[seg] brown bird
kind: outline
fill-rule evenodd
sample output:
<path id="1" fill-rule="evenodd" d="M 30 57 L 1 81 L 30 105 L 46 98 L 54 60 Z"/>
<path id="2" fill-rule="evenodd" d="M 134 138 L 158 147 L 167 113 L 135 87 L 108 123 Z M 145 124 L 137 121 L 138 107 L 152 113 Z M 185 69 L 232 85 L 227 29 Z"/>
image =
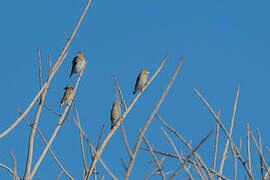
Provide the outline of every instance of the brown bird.
<path id="1" fill-rule="evenodd" d="M 142 89 L 145 85 L 147 81 L 148 77 L 148 75 L 150 72 L 145 69 L 143 69 L 137 78 L 135 88 L 132 94 L 135 94 L 137 91 Z"/>
<path id="2" fill-rule="evenodd" d="M 67 86 L 63 89 L 66 90 L 64 96 L 63 95 L 60 105 L 61 108 L 65 103 L 70 103 L 72 99 L 74 91 L 74 88 L 70 86 Z"/>
<path id="3" fill-rule="evenodd" d="M 86 63 L 84 56 L 84 54 L 81 50 L 80 53 L 79 51 L 76 57 L 75 56 L 72 62 L 72 68 L 69 78 L 75 73 L 81 72 L 83 68 Z"/>
<path id="4" fill-rule="evenodd" d="M 112 130 L 118 120 L 120 119 L 121 115 L 121 109 L 120 104 L 122 103 L 118 100 L 116 100 L 113 104 L 111 111 L 111 128 Z"/>

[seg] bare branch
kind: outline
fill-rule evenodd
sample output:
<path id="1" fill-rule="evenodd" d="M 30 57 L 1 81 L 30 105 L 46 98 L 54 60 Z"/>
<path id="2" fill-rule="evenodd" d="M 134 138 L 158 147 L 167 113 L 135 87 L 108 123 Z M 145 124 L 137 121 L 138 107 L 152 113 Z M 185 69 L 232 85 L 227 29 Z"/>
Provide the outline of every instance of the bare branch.
<path id="1" fill-rule="evenodd" d="M 38 57 L 39 71 L 39 76 L 40 88 L 42 88 L 42 73 L 41 60 L 40 53 L 40 49 L 38 49 Z"/>
<path id="2" fill-rule="evenodd" d="M 239 84 L 237 84 L 237 90 L 235 99 L 233 113 L 231 121 L 231 125 L 230 127 L 229 134 L 230 138 L 232 136 L 232 132 L 234 123 L 235 116 L 237 105 L 239 93 Z M 223 153 L 222 160 L 221 160 L 219 172 L 222 174 L 223 170 L 224 163 L 226 158 L 225 159 L 228 150 L 228 146 L 230 141 L 231 140 L 227 139 Z"/>
<path id="3" fill-rule="evenodd" d="M 166 123 L 164 119 L 162 119 L 158 114 L 156 115 L 159 120 L 163 123 L 165 127 L 174 133 L 184 144 L 192 153 L 193 149 L 192 146 L 183 138 L 181 134 L 174 129 Z M 198 167 L 203 167 L 206 172 L 209 179 L 213 179 L 210 175 L 210 173 L 206 165 L 203 161 L 202 159 L 196 151 L 195 153 L 195 157 L 201 165 L 201 166 Z"/>
<path id="4" fill-rule="evenodd" d="M 120 95 L 122 101 L 124 105 L 125 111 L 127 111 L 127 106 L 125 102 L 125 100 L 119 85 L 117 81 L 116 76 L 113 77 L 113 78 L 118 89 L 118 91 Z M 117 94 L 117 93 L 116 92 L 116 94 Z"/>
<path id="5" fill-rule="evenodd" d="M 62 170 L 69 178 L 69 179 L 73 180 L 72 176 L 67 172 L 67 171 L 61 164 L 51 149 L 50 147 L 49 150 L 50 153 L 53 157 L 58 165 Z M 41 132 L 37 126 L 37 131 L 45 145 L 47 145 L 47 141 L 46 140 Z M 28 120 L 27 122 L 27 120 L 25 117 L 23 118 L 25 121 L 29 126 L 30 127 L 32 126 Z M 17 110 L 21 115 L 22 113 L 20 110 L 20 109 L 17 108 Z"/>
<path id="6" fill-rule="evenodd" d="M 80 138 L 82 153 L 83 163 L 84 167 L 84 171 L 86 172 L 88 168 L 86 162 L 84 150 L 83 139 L 81 131 L 80 132 Z M 75 107 L 75 109 L 77 115 L 77 110 Z M 79 119 L 78 120 L 79 122 Z"/>
<path id="7" fill-rule="evenodd" d="M 130 161 L 127 171 L 126 170 L 125 180 L 129 179 L 130 174 L 136 157 L 139 147 L 141 141 L 143 136 L 151 122 L 153 118 L 157 112 L 160 106 L 172 85 L 178 73 L 182 63 L 183 59 L 183 57 L 181 57 L 174 73 L 170 81 L 162 95 L 155 107 L 153 111 L 147 120 L 141 133 L 140 134 L 134 149 L 133 153 L 133 157 Z"/>
<path id="8" fill-rule="evenodd" d="M 175 154 L 168 153 L 162 152 L 155 150 L 153 150 L 154 153 L 163 155 L 164 156 L 175 158 L 177 158 L 179 157 Z M 210 169 L 209 167 L 209 169 L 206 167 L 208 170 L 209 171 L 215 175 L 219 177 L 220 177 L 225 180 L 229 180 L 230 179 L 226 177 L 221 174 L 213 169 Z M 182 156 L 181 158 L 182 160 L 187 162 L 190 163 L 196 167 L 202 167 L 202 165 L 201 164 L 191 160 L 192 159 L 188 160 L 184 158 Z M 148 148 L 140 147 L 140 149 L 147 151 L 151 151 Z"/>
<path id="9" fill-rule="evenodd" d="M 154 162 L 158 169 L 163 180 L 166 180 L 166 177 L 162 170 L 161 166 L 156 157 L 154 153 L 150 144 L 144 135 L 143 134 L 143 138 L 149 149 L 152 155 Z M 141 133 L 141 130 L 140 131 Z"/>
<path id="10" fill-rule="evenodd" d="M 254 178 L 252 174 L 249 170 L 247 166 L 246 165 L 245 161 L 241 155 L 239 151 L 228 132 L 215 113 L 208 103 L 199 92 L 197 89 L 194 89 L 194 91 L 200 98 L 207 107 L 213 116 L 220 126 L 227 137 L 230 141 L 231 147 L 232 145 L 232 151 L 234 148 L 236 153 L 238 157 L 238 158 L 241 162 L 244 168 L 247 172 L 249 176 L 252 180 L 254 180 Z"/>
<path id="11" fill-rule="evenodd" d="M 207 135 L 205 138 L 201 140 L 201 141 L 195 148 L 187 157 L 186 159 L 187 161 L 186 161 L 180 165 L 180 166 L 170 178 L 170 180 L 173 180 L 175 177 L 180 171 L 184 166 L 186 162 L 189 160 L 190 160 L 190 159 L 193 155 L 200 147 L 212 134 L 213 133 L 215 128 L 212 128 L 212 129 Z"/>
<path id="12" fill-rule="evenodd" d="M 59 113 L 55 111 L 47 105 L 45 104 L 44 103 L 44 107 L 48 109 L 48 110 L 52 112 L 58 116 L 61 117 L 61 113 L 60 115 Z"/>
<path id="13" fill-rule="evenodd" d="M 262 151 L 262 142 L 260 134 L 259 129 L 256 129 L 258 140 L 259 141 L 260 151 Z M 263 164 L 262 159 L 260 156 L 260 166 L 261 174 L 260 172 L 261 178 L 261 180 L 263 180 L 263 167 L 262 162 Z"/>
<path id="14" fill-rule="evenodd" d="M 92 162 L 90 171 L 87 172 L 87 179 L 88 179 L 93 170 L 93 169 L 95 166 L 106 145 L 109 141 L 115 132 L 118 128 L 120 123 L 124 120 L 126 116 L 130 111 L 134 105 L 137 101 L 144 91 L 154 79 L 160 71 L 165 63 L 167 59 L 168 55 L 169 54 L 167 54 L 163 61 L 158 69 L 148 82 L 146 84 L 144 87 L 137 95 L 131 103 L 127 110 L 124 113 L 119 120 L 119 122 L 115 124 L 114 128 L 111 130 L 105 139 L 102 143 L 100 148 L 98 152 L 97 152 L 93 161 Z"/>
<path id="15" fill-rule="evenodd" d="M 215 169 L 216 162 L 217 152 L 218 145 L 219 135 L 219 125 L 220 124 L 216 123 L 216 132 L 215 141 L 214 152 L 213 165 L 213 169 Z M 218 118 L 220 118 L 220 108 L 218 111 Z"/>
<path id="16" fill-rule="evenodd" d="M 126 134 L 123 122 L 121 124 L 121 129 L 124 142 L 127 150 L 130 157 L 131 159 L 132 157 L 132 152 L 128 143 L 127 136 L 126 138 Z M 125 111 L 127 111 L 127 108 L 124 97 L 123 96 L 122 92 L 116 78 L 116 76 L 113 77 L 113 78 L 116 85 L 122 101 L 124 105 Z M 117 92 L 116 95 L 117 97 Z"/>
<path id="17" fill-rule="evenodd" d="M 252 132 L 250 130 L 249 132 L 254 143 L 260 156 L 262 160 L 262 161 L 267 173 L 265 174 L 269 174 L 269 171 L 268 166 L 264 158 L 262 151 L 261 151 L 259 146 L 256 141 L 255 137 L 254 137 Z"/>
<path id="18" fill-rule="evenodd" d="M 57 125 L 48 143 L 42 153 L 34 167 L 30 177 L 30 179 L 32 179 L 36 171 L 43 159 L 48 150 L 57 134 L 65 117 L 67 112 L 71 106 L 70 103 L 68 103 L 60 119 L 59 120 Z M 84 66 L 78 78 L 75 86 L 73 95 L 72 100 L 73 103 L 75 96 L 80 80 L 85 68 L 85 66 Z"/>
<path id="19" fill-rule="evenodd" d="M 82 128 L 79 120 L 77 120 L 74 117 L 74 121 L 76 125 L 84 137 L 90 149 L 91 152 L 92 150 L 95 155 L 97 152 L 92 144 L 85 133 Z M 114 180 L 119 180 L 116 177 L 109 169 L 105 164 L 99 156 L 99 160 L 102 165 L 104 168 L 108 173 Z M 102 136 L 103 129 L 101 132 L 101 134 Z M 84 180 L 87 178 L 85 175 Z M 78 115 L 77 119 L 80 117 Z M 99 139 L 101 139 L 101 136 L 100 137 Z"/>
<path id="20" fill-rule="evenodd" d="M 246 125 L 247 135 L 247 147 L 248 161 L 249 168 L 250 172 L 252 172 L 251 163 L 250 148 L 250 142 L 249 133 L 250 135 L 249 130 L 249 126 L 248 121 Z"/>
<path id="21" fill-rule="evenodd" d="M 48 76 L 47 85 L 43 92 L 41 94 L 39 104 L 36 112 L 34 121 L 32 126 L 31 127 L 31 131 L 28 144 L 28 149 L 26 165 L 24 176 L 23 180 L 24 179 L 27 180 L 31 180 L 30 175 L 31 167 L 32 163 L 33 151 L 34 141 L 36 130 L 40 116 L 42 109 L 43 105 L 47 92 L 48 89 L 51 81 L 51 70 Z M 40 82 L 42 81 L 41 76 L 41 63 L 40 66 Z M 39 62 L 40 60 L 40 51 L 39 53 Z"/>
<path id="22" fill-rule="evenodd" d="M 180 163 L 181 164 L 185 163 L 184 162 L 181 157 L 173 141 L 163 128 L 161 126 L 161 130 L 162 132 L 165 136 L 171 145 L 175 152 Z M 183 166 L 189 177 L 189 179 L 193 180 L 193 178 L 187 167 L 185 165 Z"/>
<path id="23" fill-rule="evenodd" d="M 158 167 L 157 167 L 151 171 L 151 173 L 146 176 L 147 177 L 143 179 L 145 180 L 147 179 L 158 170 Z M 164 162 L 165 158 L 162 158 L 159 164 L 160 164 L 160 165 Z M 149 151 L 150 151 L 150 150 L 149 149 Z"/>
<path id="24" fill-rule="evenodd" d="M 102 127 L 98 141 L 96 148 L 96 151 L 94 152 L 98 151 L 99 145 L 100 145 L 104 130 L 105 126 L 103 123 Z M 94 172 L 95 180 L 96 180 L 96 173 L 97 175 L 96 167 L 94 168 Z M 94 153 L 93 156 L 92 158 L 94 158 Z M 87 170 L 86 171 L 87 173 Z"/>
<path id="25" fill-rule="evenodd" d="M 48 86 L 48 82 L 52 79 L 55 74 L 63 61 L 60 63 L 61 60 L 67 50 L 80 25 L 91 3 L 91 0 L 88 0 L 88 2 L 85 7 L 83 12 L 78 21 L 69 39 L 64 47 L 55 63 L 49 78 L 44 84 L 40 90 L 36 95 L 32 101 L 20 117 L 18 117 L 16 121 L 6 130 L 1 134 L 0 135 L 0 139 L 2 138 L 10 132 L 23 118 L 31 109 L 38 98 L 44 90 Z"/>
<path id="26" fill-rule="evenodd" d="M 66 34 L 64 30 L 63 32 L 66 37 L 68 41 L 69 39 L 69 38 L 67 34 Z"/>
<path id="27" fill-rule="evenodd" d="M 11 175 L 14 175 L 14 173 L 10 168 L 5 165 L 1 163 L 0 162 L 0 167 L 4 168 L 4 169 L 8 170 Z M 16 175 L 16 179 L 19 180 L 21 180 L 17 177 Z"/>
<path id="28" fill-rule="evenodd" d="M 13 163 L 13 180 L 16 180 L 17 176 L 17 172 L 16 163 L 16 159 L 13 153 L 11 151 L 8 153 L 10 153 Z"/>
<path id="29" fill-rule="evenodd" d="M 62 177 L 63 171 L 61 171 L 61 172 L 56 178 L 56 180 L 60 179 L 61 175 Z"/>

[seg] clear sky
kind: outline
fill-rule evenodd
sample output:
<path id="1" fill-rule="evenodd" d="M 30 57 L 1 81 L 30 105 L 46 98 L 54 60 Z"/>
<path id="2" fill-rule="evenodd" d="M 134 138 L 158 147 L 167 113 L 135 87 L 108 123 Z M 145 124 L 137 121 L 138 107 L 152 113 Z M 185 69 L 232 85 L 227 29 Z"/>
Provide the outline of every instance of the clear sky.
<path id="1" fill-rule="evenodd" d="M 270 13 L 269 8 L 270 2 L 265 0 L 255 2 L 250 0 L 235 1 L 231 0 L 223 1 L 174 1 L 151 0 L 143 1 L 128 1 L 124 0 L 110 1 L 94 0 L 68 50 L 69 54 L 51 83 L 45 103 L 58 112 L 64 111 L 58 107 L 66 85 L 74 85 L 76 80 L 75 76 L 68 80 L 72 60 L 78 51 L 84 51 L 88 63 L 77 93 L 75 104 L 78 108 L 83 127 L 91 142 L 96 145 L 102 125 L 105 124 L 105 135 L 110 131 L 110 110 L 114 100 L 113 75 L 117 77 L 127 102 L 133 99 L 132 93 L 138 73 L 145 67 L 153 74 L 167 53 L 171 53 L 168 60 L 161 72 L 141 97 L 124 121 L 130 146 L 134 147 L 138 134 L 138 129 L 142 128 L 166 86 L 181 56 L 184 56 L 184 62 L 176 81 L 159 110 L 159 114 L 188 140 L 192 140 L 195 147 L 216 123 L 206 108 L 192 90 L 196 87 L 215 109 L 221 108 L 221 119 L 228 129 L 230 124 L 237 84 L 240 83 L 240 93 L 233 137 L 237 145 L 242 137 L 242 153 L 246 160 L 246 121 L 250 122 L 250 127 L 255 134 L 256 127 L 261 131 L 264 147 L 268 146 L 270 140 L 268 116 L 270 95 L 269 72 Z M 0 43 L 2 68 L 0 72 L 1 82 L 0 105 L 1 109 L 0 132 L 4 132 L 19 116 L 16 107 L 24 111 L 39 89 L 37 49 L 41 49 L 43 82 L 48 76 L 48 54 L 51 54 L 54 62 L 67 41 L 63 31 L 70 35 L 86 3 L 84 0 L 46 1 L 30 0 L 26 1 L 1 1 L 1 39 Z M 73 121 L 74 111 L 60 130 L 51 147 L 62 164 L 75 179 L 80 179 L 83 168 L 78 130 Z M 12 161 L 9 155 L 9 150 L 13 152 L 17 160 L 18 173 L 21 178 L 24 173 L 30 129 L 23 120 L 12 132 L 0 140 L 0 162 L 12 168 Z M 129 159 L 119 128 L 100 157 L 119 179 L 123 179 L 125 171 L 120 161 L 121 157 L 127 164 Z M 160 130 L 162 124 L 155 118 L 145 135 L 156 150 L 173 153 L 172 149 Z M 143 179 L 155 166 L 147 162 L 152 158 L 150 153 L 139 151 L 130 179 Z M 47 180 L 54 179 L 61 171 L 48 152 L 36 174 L 35 179 Z M 43 108 L 39 126 L 45 137 L 49 139 L 57 122 L 57 116 Z M 198 151 L 209 166 L 212 167 L 214 135 Z M 34 157 L 34 164 L 45 146 L 37 134 L 34 146 Z M 175 159 L 167 158 L 164 163 L 164 171 L 175 170 L 179 162 Z M 251 152 L 254 159 L 253 169 L 255 178 L 259 178 L 258 155 L 254 147 Z M 225 163 L 224 173 L 229 179 L 233 177 L 231 156 Z M 190 153 L 178 139 L 169 133 L 186 157 Z M 223 131 L 221 134 L 221 142 L 219 149 L 218 166 L 225 140 Z M 11 177 L 6 170 L 0 168 L 0 179 L 7 179 Z M 37 108 L 36 104 L 26 118 L 32 122 Z M 238 179 L 244 179 L 244 172 L 238 160 Z M 111 179 L 102 167 L 98 164 L 99 175 L 106 174 L 105 179 Z M 177 177 L 181 179 L 187 177 L 183 170 Z M 268 161 L 268 154 L 265 147 L 262 151 Z M 161 179 L 158 175 L 152 179 Z M 61 179 L 68 179 L 64 174 Z"/>

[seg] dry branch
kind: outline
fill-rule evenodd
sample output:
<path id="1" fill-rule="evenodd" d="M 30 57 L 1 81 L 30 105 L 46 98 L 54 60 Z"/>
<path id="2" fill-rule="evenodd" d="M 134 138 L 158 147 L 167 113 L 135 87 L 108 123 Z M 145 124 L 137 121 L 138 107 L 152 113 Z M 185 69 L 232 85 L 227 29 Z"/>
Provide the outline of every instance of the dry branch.
<path id="1" fill-rule="evenodd" d="M 156 151 L 158 150 L 153 150 L 154 153 L 169 157 L 176 158 L 177 158 L 179 157 L 175 154 L 168 153 L 164 152 Z M 218 177 L 220 177 L 225 180 L 229 180 L 229 178 L 228 178 L 216 171 L 216 170 L 205 167 L 209 170 L 207 171 L 211 172 L 214 175 Z M 182 160 L 187 162 L 190 163 L 196 167 L 198 167 L 202 168 L 202 165 L 200 163 L 190 160 L 192 159 L 188 160 L 185 158 L 181 157 Z M 148 148 L 140 147 L 141 150 L 150 151 Z"/>
<path id="2" fill-rule="evenodd" d="M 163 123 L 165 127 L 174 133 L 185 145 L 192 153 L 193 149 L 192 146 L 184 139 L 182 135 L 173 128 L 166 123 L 164 119 L 162 119 L 158 114 L 156 115 L 159 120 Z M 202 159 L 196 151 L 195 153 L 195 157 L 201 165 L 201 166 L 198 167 L 203 167 L 203 168 L 206 172 L 208 176 L 209 179 L 213 179 L 212 178 L 208 169 L 206 165 L 203 161 Z"/>
<path id="3" fill-rule="evenodd" d="M 0 162 L 0 167 L 1 167 L 7 170 L 7 172 L 8 170 L 10 174 L 13 175 L 14 175 L 14 170 L 13 172 L 10 168 L 5 165 L 1 163 Z M 19 176 L 16 176 L 16 180 L 21 180 L 17 177 Z"/>
<path id="4" fill-rule="evenodd" d="M 165 97 L 173 83 L 178 73 L 182 63 L 183 59 L 183 57 L 182 56 L 171 79 L 162 95 L 155 107 L 153 111 L 147 120 L 140 134 L 136 144 L 133 152 L 133 156 L 131 160 L 130 158 L 130 162 L 127 171 L 126 170 L 125 180 L 129 179 L 130 174 L 139 148 L 140 143 L 144 134 L 149 126 L 153 118 L 157 112 L 161 104 L 165 98 Z"/>
<path id="5" fill-rule="evenodd" d="M 151 171 L 150 174 L 147 175 L 146 178 L 143 179 L 146 180 L 158 170 L 158 167 L 157 167 Z M 159 163 L 161 166 L 163 162 L 164 162 L 165 158 L 162 158 L 160 162 Z M 149 151 L 150 151 L 150 150 L 149 149 Z"/>
<path id="6" fill-rule="evenodd" d="M 50 147 L 49 150 L 50 153 L 53 157 L 58 165 L 62 170 L 69 178 L 71 180 L 73 180 L 72 176 L 67 172 L 67 171 L 61 164 L 51 149 Z M 46 140 L 41 132 L 37 126 L 37 131 L 45 145 L 47 145 L 47 141 Z M 23 118 L 27 124 L 31 127 L 32 126 L 26 118 L 25 117 Z M 17 107 L 17 111 L 21 114 L 22 113 Z"/>
<path id="7" fill-rule="evenodd" d="M 13 153 L 10 151 L 10 155 L 12 159 L 13 163 L 13 180 L 16 180 L 17 176 L 17 172 L 16 159 Z"/>
<path id="8" fill-rule="evenodd" d="M 219 125 L 220 124 L 216 123 L 216 134 L 215 139 L 214 152 L 213 165 L 213 169 L 215 169 L 216 163 L 217 152 L 219 137 Z M 220 108 L 218 111 L 218 118 L 220 118 Z"/>
<path id="9" fill-rule="evenodd" d="M 99 150 L 96 154 L 93 161 L 92 162 L 90 170 L 87 173 L 87 179 L 88 179 L 93 170 L 93 169 L 95 166 L 106 145 L 109 141 L 115 132 L 118 128 L 119 127 L 119 123 L 121 123 L 125 118 L 132 108 L 144 91 L 154 79 L 160 71 L 165 63 L 167 59 L 168 55 L 169 54 L 167 54 L 163 61 L 158 69 L 148 82 L 146 84 L 144 87 L 137 95 L 131 103 L 130 105 L 124 113 L 119 120 L 119 121 L 110 132 L 102 143 Z"/>
<path id="10" fill-rule="evenodd" d="M 44 89 L 48 87 L 48 81 L 51 80 L 59 68 L 63 61 L 61 61 L 62 57 L 63 57 L 67 50 L 80 25 L 91 3 L 91 0 L 88 0 L 88 2 L 85 7 L 83 12 L 80 17 L 69 39 L 61 52 L 54 65 L 50 74 L 51 74 L 48 80 L 44 84 L 40 90 L 36 95 L 32 101 L 20 117 L 18 117 L 16 121 L 6 130 L 1 134 L 0 135 L 0 139 L 2 138 L 10 132 L 23 118 L 26 114 L 30 111 L 34 104 L 37 100 L 44 90 Z"/>
<path id="11" fill-rule="evenodd" d="M 160 172 L 160 174 L 163 180 L 166 180 L 166 177 L 162 170 L 161 166 L 156 157 L 154 153 L 150 144 L 145 136 L 143 134 L 143 138 L 149 149 L 152 155 L 154 163 L 157 167 L 159 172 Z M 141 130 L 140 131 L 141 133 Z"/>
<path id="12" fill-rule="evenodd" d="M 128 143 L 128 140 L 127 139 L 125 130 L 123 122 L 121 122 L 121 129 L 124 142 L 128 153 L 130 157 L 131 159 L 132 157 L 132 152 Z M 117 81 L 116 76 L 113 77 L 113 78 L 116 85 L 121 98 L 123 104 L 125 109 L 126 112 L 127 110 L 127 104 L 126 106 L 125 100 L 119 85 Z"/>
<path id="13" fill-rule="evenodd" d="M 247 122 L 246 126 L 247 134 L 247 148 L 248 160 L 248 164 L 250 172 L 252 172 L 251 163 L 250 147 L 250 142 L 249 133 L 250 135 L 249 130 L 249 125 Z"/>
<path id="14" fill-rule="evenodd" d="M 93 156 L 97 153 L 96 149 L 94 147 L 83 130 L 81 126 L 79 118 L 78 113 L 76 114 L 77 118 L 77 121 L 74 117 L 74 121 L 80 132 L 84 137 L 89 147 L 91 152 L 93 152 L 94 155 Z M 109 169 L 102 160 L 100 157 L 99 160 L 100 162 L 104 168 L 108 173 L 114 180 L 119 180 L 116 177 Z M 98 145 L 97 144 L 97 149 L 103 133 L 104 126 L 103 125 L 101 132 L 101 136 L 100 134 Z M 84 180 L 87 178 L 85 175 Z"/>
<path id="15" fill-rule="evenodd" d="M 197 89 L 194 89 L 194 91 L 200 98 L 207 107 L 211 113 L 212 115 L 218 123 L 229 140 L 232 147 L 232 151 L 234 149 L 238 157 L 238 158 L 241 162 L 244 168 L 248 174 L 251 179 L 254 180 L 254 178 L 252 174 L 249 170 L 247 166 L 246 165 L 245 161 L 241 155 L 240 152 L 236 146 L 228 132 L 215 113 L 211 107 L 201 94 L 199 92 Z"/>
<path id="16" fill-rule="evenodd" d="M 170 177 L 170 180 L 173 180 L 175 177 L 180 171 L 184 166 L 189 159 L 190 161 L 190 159 L 194 154 L 200 147 L 212 134 L 213 133 L 215 128 L 211 128 L 213 129 L 208 133 L 206 137 L 202 139 L 200 143 L 196 146 L 194 150 L 192 150 L 192 151 L 187 157 L 185 162 L 181 164 L 179 168 L 178 167 L 174 174 Z"/>
<path id="17" fill-rule="evenodd" d="M 34 167 L 32 172 L 31 173 L 30 179 L 32 179 L 36 171 L 43 159 L 48 150 L 57 134 L 63 122 L 67 112 L 71 107 L 70 103 L 68 103 L 61 117 L 58 122 L 56 127 L 48 143 L 44 149 L 42 153 Z M 73 95 L 72 100 L 72 104 L 73 104 L 77 89 L 81 78 L 85 68 L 85 66 L 84 66 L 78 78 L 75 86 Z"/>
<path id="18" fill-rule="evenodd" d="M 184 162 L 181 157 L 173 141 L 163 128 L 161 126 L 161 130 L 162 132 L 165 136 L 171 145 L 175 152 L 180 163 L 181 164 L 185 163 Z M 183 166 L 188 175 L 190 180 L 193 180 L 193 178 L 190 172 L 186 166 L 185 165 Z"/>
<path id="19" fill-rule="evenodd" d="M 230 127 L 229 134 L 230 138 L 232 136 L 232 132 L 234 123 L 235 116 L 237 105 L 239 93 L 239 83 L 237 86 L 237 90 L 234 104 L 233 113 L 231 121 L 231 125 Z M 225 164 L 226 157 L 228 150 L 228 146 L 230 141 L 231 140 L 227 139 L 223 153 L 222 158 L 220 165 L 219 171 L 222 175 L 223 170 L 224 162 Z M 232 151 L 234 151 L 233 148 Z M 235 155 L 234 156 L 235 158 Z M 236 169 L 236 166 L 235 167 Z"/>

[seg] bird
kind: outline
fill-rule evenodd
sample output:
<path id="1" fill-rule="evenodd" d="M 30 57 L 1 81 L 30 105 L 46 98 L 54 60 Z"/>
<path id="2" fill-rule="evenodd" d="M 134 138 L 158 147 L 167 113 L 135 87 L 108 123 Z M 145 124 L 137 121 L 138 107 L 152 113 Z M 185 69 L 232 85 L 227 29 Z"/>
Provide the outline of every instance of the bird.
<path id="1" fill-rule="evenodd" d="M 138 76 L 136 80 L 135 88 L 132 94 L 134 94 L 139 90 L 140 90 L 144 87 L 146 83 L 148 78 L 148 74 L 151 73 L 147 70 L 145 69 L 144 68 Z"/>
<path id="2" fill-rule="evenodd" d="M 68 85 L 63 89 L 66 90 L 64 96 L 63 95 L 60 105 L 61 108 L 65 103 L 70 103 L 72 99 L 74 91 L 74 88 L 71 86 Z"/>
<path id="3" fill-rule="evenodd" d="M 86 61 L 84 57 L 84 53 L 81 51 L 80 50 L 77 54 L 76 58 L 75 56 L 72 62 L 72 68 L 69 78 L 75 73 L 81 72 L 83 68 L 86 63 Z"/>
<path id="4" fill-rule="evenodd" d="M 111 111 L 111 118 L 110 116 L 111 120 L 111 128 L 112 130 L 118 120 L 120 119 L 121 115 L 121 106 L 120 108 L 121 102 L 118 100 L 117 100 L 113 103 Z"/>

